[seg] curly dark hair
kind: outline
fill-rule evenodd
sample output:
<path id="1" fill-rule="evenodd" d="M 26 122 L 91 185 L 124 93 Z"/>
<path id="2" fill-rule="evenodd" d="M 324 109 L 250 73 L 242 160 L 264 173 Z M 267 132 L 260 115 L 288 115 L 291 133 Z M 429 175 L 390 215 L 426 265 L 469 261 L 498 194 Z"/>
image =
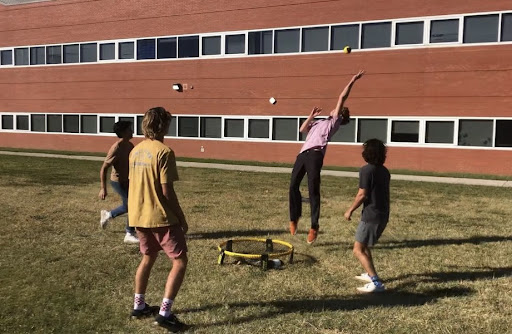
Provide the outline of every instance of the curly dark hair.
<path id="1" fill-rule="evenodd" d="M 132 123 L 127 121 L 117 121 L 113 126 L 113 132 L 116 133 L 116 134 L 118 138 L 122 138 L 124 132 L 132 127 Z"/>
<path id="2" fill-rule="evenodd" d="M 370 139 L 366 141 L 363 145 L 363 149 L 362 156 L 367 163 L 374 165 L 384 165 L 386 158 L 387 148 L 381 140 L 373 138 L 375 139 Z"/>

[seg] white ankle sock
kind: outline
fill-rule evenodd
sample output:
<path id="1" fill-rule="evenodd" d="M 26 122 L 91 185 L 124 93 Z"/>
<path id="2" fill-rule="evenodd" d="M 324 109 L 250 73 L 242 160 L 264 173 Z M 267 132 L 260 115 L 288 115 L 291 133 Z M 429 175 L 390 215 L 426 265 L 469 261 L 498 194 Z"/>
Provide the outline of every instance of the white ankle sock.
<path id="1" fill-rule="evenodd" d="M 171 313 L 171 309 L 173 302 L 174 301 L 166 298 L 163 298 L 163 300 L 160 309 L 159 314 L 164 317 L 168 317 Z"/>
<path id="2" fill-rule="evenodd" d="M 145 294 L 135 294 L 134 299 L 134 310 L 140 310 L 144 309 L 145 305 Z"/>

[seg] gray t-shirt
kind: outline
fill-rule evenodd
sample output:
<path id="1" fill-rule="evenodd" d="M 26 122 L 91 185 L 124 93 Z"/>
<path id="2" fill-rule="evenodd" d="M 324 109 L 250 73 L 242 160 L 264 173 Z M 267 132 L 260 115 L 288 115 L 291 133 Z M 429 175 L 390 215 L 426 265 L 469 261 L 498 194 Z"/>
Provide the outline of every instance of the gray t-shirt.
<path id="1" fill-rule="evenodd" d="M 359 188 L 366 190 L 366 199 L 365 199 L 362 213 L 361 220 L 367 223 L 378 224 L 386 224 L 389 219 L 389 213 L 390 201 L 389 192 L 390 174 L 387 168 L 382 165 L 375 165 L 367 164 L 360 169 L 359 174 Z"/>

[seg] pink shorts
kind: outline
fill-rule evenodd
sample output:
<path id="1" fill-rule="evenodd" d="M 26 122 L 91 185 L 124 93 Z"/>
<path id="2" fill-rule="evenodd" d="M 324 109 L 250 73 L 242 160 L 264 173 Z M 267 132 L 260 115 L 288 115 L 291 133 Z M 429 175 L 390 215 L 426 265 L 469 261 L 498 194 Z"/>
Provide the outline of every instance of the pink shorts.
<path id="1" fill-rule="evenodd" d="M 140 252 L 145 255 L 151 255 L 156 253 L 161 250 L 162 250 L 171 258 L 175 259 L 187 252 L 187 247 L 183 231 L 180 226 L 163 226 L 165 227 L 151 228 L 144 228 L 136 227 L 136 231 L 140 242 Z"/>

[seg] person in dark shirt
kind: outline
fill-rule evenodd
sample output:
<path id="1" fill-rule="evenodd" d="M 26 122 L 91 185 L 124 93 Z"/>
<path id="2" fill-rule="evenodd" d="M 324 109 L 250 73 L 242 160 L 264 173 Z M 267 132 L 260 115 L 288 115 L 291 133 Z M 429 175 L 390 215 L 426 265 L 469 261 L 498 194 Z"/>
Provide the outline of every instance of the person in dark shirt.
<path id="1" fill-rule="evenodd" d="M 369 139 L 363 145 L 363 150 L 362 155 L 367 164 L 360 169 L 359 176 L 359 189 L 353 203 L 349 209 L 345 212 L 344 217 L 350 221 L 353 212 L 363 203 L 363 208 L 360 222 L 356 231 L 353 253 L 359 261 L 366 272 L 354 278 L 367 282 L 363 287 L 356 288 L 358 291 L 371 293 L 385 291 L 385 287 L 378 275 L 375 269 L 370 248 L 374 246 L 382 234 L 388 222 L 389 218 L 390 197 L 389 192 L 390 174 L 388 170 L 384 165 L 386 158 L 387 149 L 383 142 L 377 139 Z"/>

